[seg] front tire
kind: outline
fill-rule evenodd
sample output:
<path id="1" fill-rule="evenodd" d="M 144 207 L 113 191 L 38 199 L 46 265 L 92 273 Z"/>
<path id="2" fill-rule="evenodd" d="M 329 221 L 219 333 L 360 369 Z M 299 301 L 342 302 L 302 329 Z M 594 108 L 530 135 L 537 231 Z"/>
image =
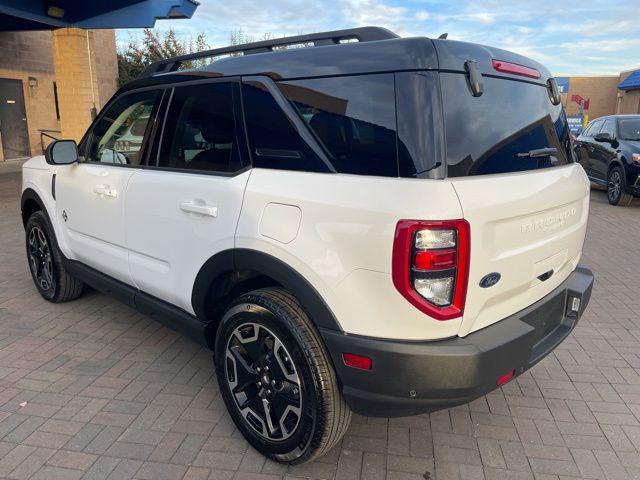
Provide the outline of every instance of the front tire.
<path id="1" fill-rule="evenodd" d="M 607 179 L 607 197 L 608 201 L 611 205 L 624 206 L 629 206 L 633 200 L 633 196 L 625 191 L 626 184 L 625 175 L 623 168 L 619 166 L 616 166 L 609 171 Z"/>
<path id="2" fill-rule="evenodd" d="M 37 211 L 29 217 L 26 226 L 26 249 L 29 266 L 34 284 L 43 298 L 53 303 L 59 303 L 75 299 L 81 295 L 83 290 L 83 283 L 72 276 L 65 268 L 63 262 L 63 256 L 57 245 L 53 231 L 45 214 L 41 211 Z"/>
<path id="3" fill-rule="evenodd" d="M 342 438 L 350 423 L 351 413 L 340 393 L 332 364 L 317 332 L 296 299 L 283 289 L 269 288 L 254 291 L 238 298 L 227 311 L 218 328 L 214 356 L 218 381 L 223 398 L 235 424 L 252 446 L 266 456 L 277 461 L 297 464 L 310 461 L 326 453 Z"/>

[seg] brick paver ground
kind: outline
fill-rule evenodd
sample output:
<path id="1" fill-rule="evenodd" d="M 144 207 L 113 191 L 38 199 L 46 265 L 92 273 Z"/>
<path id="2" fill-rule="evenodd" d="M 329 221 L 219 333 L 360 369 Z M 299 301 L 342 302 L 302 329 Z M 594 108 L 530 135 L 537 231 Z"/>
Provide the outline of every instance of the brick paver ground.
<path id="1" fill-rule="evenodd" d="M 535 368 L 494 393 L 465 406 L 413 418 L 383 419 L 356 417 L 341 445 L 315 463 L 290 468 L 266 460 L 246 444 L 230 421 L 217 390 L 209 351 L 108 297 L 92 291 L 76 301 L 55 306 L 42 300 L 31 283 L 23 247 L 24 235 L 19 216 L 19 173 L 0 173 L 0 477 L 16 479 L 244 479 L 313 478 L 364 479 L 545 479 L 572 478 L 640 479 L 640 255 L 640 207 L 618 208 L 607 206 L 603 192 L 594 191 L 584 261 L 594 269 L 597 279 L 590 305 L 578 328 L 559 348 Z"/>

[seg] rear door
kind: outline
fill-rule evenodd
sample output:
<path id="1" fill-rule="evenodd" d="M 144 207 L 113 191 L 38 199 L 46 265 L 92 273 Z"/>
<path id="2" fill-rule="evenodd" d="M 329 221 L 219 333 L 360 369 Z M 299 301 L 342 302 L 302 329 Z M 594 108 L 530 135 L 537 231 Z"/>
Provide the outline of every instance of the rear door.
<path id="1" fill-rule="evenodd" d="M 460 332 L 462 336 L 516 313 L 550 292 L 563 281 L 576 266 L 581 254 L 588 211 L 589 184 L 582 168 L 573 162 L 568 126 L 561 105 L 553 105 L 546 84 L 498 77 L 483 77 L 484 92 L 476 98 L 468 91 L 466 74 L 461 73 L 440 73 L 446 136 L 448 175 L 459 197 L 464 217 L 471 224 L 471 263 L 466 305 Z M 502 280 L 488 288 L 481 287 L 483 277 L 498 272 Z"/>
<path id="2" fill-rule="evenodd" d="M 124 216 L 130 271 L 136 286 L 143 291 L 192 312 L 191 296 L 195 278 L 202 265 L 216 253 L 234 247 L 234 237 L 246 184 L 250 175 L 241 118 L 238 81 L 225 80 L 178 86 L 173 89 L 156 155 L 149 160 L 149 167 L 136 173 L 129 182 Z"/>

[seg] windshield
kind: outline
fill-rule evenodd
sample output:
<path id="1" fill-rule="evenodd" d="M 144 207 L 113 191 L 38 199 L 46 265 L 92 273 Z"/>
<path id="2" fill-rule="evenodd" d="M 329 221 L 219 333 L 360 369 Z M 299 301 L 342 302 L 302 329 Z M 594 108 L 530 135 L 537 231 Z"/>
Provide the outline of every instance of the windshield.
<path id="1" fill-rule="evenodd" d="M 635 118 L 619 119 L 619 130 L 620 138 L 623 140 L 640 141 L 640 117 Z"/>

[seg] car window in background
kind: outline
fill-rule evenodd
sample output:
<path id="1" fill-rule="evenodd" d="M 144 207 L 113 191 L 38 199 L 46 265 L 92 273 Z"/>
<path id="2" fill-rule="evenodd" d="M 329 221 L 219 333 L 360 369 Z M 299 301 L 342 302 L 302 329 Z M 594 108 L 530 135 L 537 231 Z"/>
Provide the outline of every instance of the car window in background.
<path id="1" fill-rule="evenodd" d="M 618 120 L 619 124 L 619 129 L 620 139 L 624 140 L 633 141 L 640 141 L 640 117 L 635 118 L 621 118 Z"/>
<path id="2" fill-rule="evenodd" d="M 605 133 L 610 135 L 610 137 L 615 138 L 616 136 L 615 119 L 611 118 L 610 119 L 606 119 L 602 127 L 598 133 L 601 134 L 605 134 Z"/>
<path id="3" fill-rule="evenodd" d="M 145 132 L 152 112 L 159 96 L 159 91 L 147 91 L 123 96 L 110 105 L 92 130 L 85 159 L 87 161 L 113 164 L 132 165 L 139 165 L 141 150 Z"/>
<path id="4" fill-rule="evenodd" d="M 396 125 L 394 83 L 394 74 L 378 74 L 278 82 L 278 86 L 313 132 L 328 154 L 336 171 L 342 173 L 383 176 L 398 176 L 396 140 Z"/>
<path id="5" fill-rule="evenodd" d="M 230 173 L 241 169 L 234 111 L 234 94 L 237 98 L 237 85 L 232 82 L 223 82 L 179 87 L 175 88 L 169 109 L 160 152 L 158 166 L 172 169 L 205 171 Z"/>
<path id="6" fill-rule="evenodd" d="M 600 130 L 603 122 L 600 120 L 596 120 L 591 123 L 588 127 L 583 134 L 585 136 L 593 138 Z"/>

